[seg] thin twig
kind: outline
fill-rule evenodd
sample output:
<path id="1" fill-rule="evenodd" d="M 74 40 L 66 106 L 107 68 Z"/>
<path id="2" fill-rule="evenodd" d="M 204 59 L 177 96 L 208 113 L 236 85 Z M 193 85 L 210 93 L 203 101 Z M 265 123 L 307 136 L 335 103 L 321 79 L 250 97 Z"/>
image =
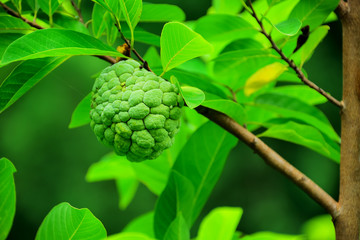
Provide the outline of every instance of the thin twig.
<path id="1" fill-rule="evenodd" d="M 84 22 L 82 14 L 80 9 L 77 5 L 74 0 L 71 0 L 71 3 L 74 8 L 76 11 L 78 15 L 79 19 L 79 20 L 83 25 L 84 23 Z"/>
<path id="2" fill-rule="evenodd" d="M 266 163 L 280 172 L 290 179 L 306 193 L 328 211 L 334 219 L 339 214 L 338 203 L 333 198 L 314 182 L 293 166 L 267 145 L 253 134 L 233 120 L 233 119 L 222 113 L 199 105 L 195 110 L 217 124 L 236 137 L 255 151 L 260 157 L 264 159 Z"/>
<path id="3" fill-rule="evenodd" d="M 281 57 L 297 74 L 297 75 L 302 82 L 315 90 L 321 94 L 331 102 L 337 106 L 341 108 L 343 108 L 343 104 L 339 101 L 330 95 L 314 83 L 307 79 L 302 71 L 298 68 L 294 62 L 287 57 L 285 55 L 282 51 L 276 44 L 273 40 L 270 34 L 267 33 L 261 21 L 256 14 L 251 0 L 248 0 L 249 4 L 249 6 L 252 11 L 251 15 L 254 17 L 261 29 L 261 33 L 268 39 L 271 44 L 272 47 Z"/>
<path id="4" fill-rule="evenodd" d="M 0 3 L 1 7 L 10 15 L 12 16 L 20 19 L 29 25 L 35 28 L 39 29 L 43 29 L 44 28 L 39 25 L 35 23 L 30 21 L 27 19 L 23 17 L 18 13 L 12 9 L 10 8 L 5 4 L 1 2 Z"/>
<path id="5" fill-rule="evenodd" d="M 132 47 L 129 40 L 127 39 L 126 38 L 123 34 L 119 26 L 117 25 L 119 24 L 115 24 L 116 28 L 117 26 L 118 32 L 119 32 L 122 39 L 130 48 L 131 50 L 132 48 L 132 51 L 136 56 L 142 63 L 144 68 L 149 71 L 152 72 L 153 72 L 150 68 L 146 60 L 144 60 L 141 56 L 135 49 L 135 48 Z"/>

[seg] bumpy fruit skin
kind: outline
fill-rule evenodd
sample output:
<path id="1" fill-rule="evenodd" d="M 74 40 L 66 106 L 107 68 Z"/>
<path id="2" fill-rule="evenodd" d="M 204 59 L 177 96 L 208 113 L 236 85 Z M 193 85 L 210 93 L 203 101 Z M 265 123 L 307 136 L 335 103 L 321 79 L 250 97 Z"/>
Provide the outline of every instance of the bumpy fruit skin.
<path id="1" fill-rule="evenodd" d="M 140 64 L 134 60 L 130 59 L 125 61 L 121 61 L 104 69 L 94 83 L 90 115 L 92 128 L 99 141 L 107 145 L 113 146 L 115 152 L 119 155 L 125 155 L 129 160 L 138 162 L 148 159 L 156 159 L 166 149 L 170 147 L 173 143 L 175 134 L 178 132 L 180 124 L 181 108 L 184 104 L 182 97 L 179 94 L 179 89 L 173 84 L 140 67 Z"/>

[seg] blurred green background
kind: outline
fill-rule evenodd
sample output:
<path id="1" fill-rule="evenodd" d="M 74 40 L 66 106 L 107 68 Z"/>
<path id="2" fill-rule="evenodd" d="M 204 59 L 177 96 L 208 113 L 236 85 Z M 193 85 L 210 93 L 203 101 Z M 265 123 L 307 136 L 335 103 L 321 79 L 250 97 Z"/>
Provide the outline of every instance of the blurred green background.
<path id="1" fill-rule="evenodd" d="M 93 57 L 73 57 L 44 79 L 33 89 L 0 116 L 0 155 L 9 158 L 17 168 L 15 179 L 17 191 L 17 209 L 13 227 L 8 239 L 33 239 L 43 219 L 53 206 L 65 201 L 79 208 L 89 208 L 104 224 L 109 234 L 120 232 L 123 227 L 134 218 L 153 209 L 157 198 L 144 187 L 140 187 L 134 200 L 125 211 L 119 210 L 116 188 L 114 181 L 91 183 L 86 183 L 85 177 L 88 167 L 111 150 L 98 142 L 88 126 L 72 129 L 67 128 L 73 111 L 77 104 L 91 89 L 93 82 L 92 75 L 97 73 L 105 67 L 108 63 Z M 302 224 L 310 218 L 326 212 L 281 174 L 269 167 L 256 154 L 240 142 L 231 153 L 223 173 L 202 213 L 201 218 L 216 206 L 240 206 L 245 210 L 238 229 L 246 234 L 261 231 L 272 231 L 281 233 L 296 234 L 300 233 Z M 318 84 L 337 98 L 341 99 L 341 27 L 339 22 L 330 24 L 331 29 L 329 34 L 318 48 L 313 57 L 305 66 L 311 80 Z M 338 165 L 331 161 L 305 148 L 288 143 L 270 139 L 264 139 L 268 144 L 337 199 L 338 189 Z M 204 15 L 211 4 L 209 0 L 153 0 L 147 2 L 176 4 L 184 10 L 188 20 L 196 19 Z M 340 133 L 339 109 L 328 103 L 320 106 L 332 123 L 336 131 Z M 92 4 L 89 0 L 82 3 L 84 19 L 90 19 Z M 146 28 L 160 33 L 161 25 L 146 24 Z M 147 49 L 138 43 L 137 48 L 142 54 Z M 198 222 L 194 227 L 193 233 L 197 232 Z"/>

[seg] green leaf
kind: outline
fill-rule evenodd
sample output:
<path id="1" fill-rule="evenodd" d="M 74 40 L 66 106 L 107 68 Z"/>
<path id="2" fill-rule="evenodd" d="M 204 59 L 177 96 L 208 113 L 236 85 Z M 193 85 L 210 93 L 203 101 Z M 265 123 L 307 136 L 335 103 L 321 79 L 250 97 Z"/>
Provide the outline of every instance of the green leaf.
<path id="1" fill-rule="evenodd" d="M 241 240 L 304 240 L 304 236 L 300 235 L 292 235 L 282 234 L 270 232 L 258 232 L 258 233 L 247 235 L 246 236 L 241 238 Z"/>
<path id="2" fill-rule="evenodd" d="M 227 96 L 222 89 L 215 85 L 213 80 L 207 76 L 203 74 L 196 73 L 190 72 L 176 68 L 171 70 L 164 75 L 165 78 L 169 79 L 172 75 L 176 77 L 180 82 L 180 83 L 201 89 L 202 91 L 210 93 L 221 97 L 222 98 L 227 98 Z"/>
<path id="3" fill-rule="evenodd" d="M 309 220 L 304 224 L 302 228 L 302 232 L 304 233 L 308 240 L 334 240 L 336 239 L 334 226 L 332 221 L 332 217 L 329 215 L 322 215 L 313 218 Z"/>
<path id="4" fill-rule="evenodd" d="M 28 91 L 36 84 L 48 74 L 61 64 L 69 58 L 65 57 L 60 57 L 58 58 L 47 58 L 28 60 L 21 63 L 13 70 L 9 76 L 5 79 L 0 87 L 0 113 L 2 112 L 10 106 Z"/>
<path id="5" fill-rule="evenodd" d="M 303 26 L 310 25 L 310 30 L 314 30 L 318 26 L 322 24 L 329 15 L 339 4 L 339 0 L 301 0 L 295 7 L 290 14 L 289 18 L 298 18 L 303 24 Z"/>
<path id="6" fill-rule="evenodd" d="M 302 25 L 302 23 L 299 19 L 295 18 L 290 18 L 286 20 L 275 25 L 274 26 L 280 33 L 284 35 L 291 36 L 296 35 L 300 29 Z"/>
<path id="7" fill-rule="evenodd" d="M 208 41 L 213 44 L 214 48 L 214 57 L 228 44 L 233 41 L 237 39 L 248 38 L 253 38 L 259 32 L 252 25 L 241 17 L 224 14 L 212 14 L 200 18 L 195 25 L 195 31 L 200 34 Z"/>
<path id="8" fill-rule="evenodd" d="M 101 239 L 105 239 L 107 235 L 106 231 L 102 223 L 92 214 L 90 210 L 85 208 L 81 209 L 74 208 L 68 203 L 60 203 L 52 209 L 43 221 L 36 235 L 36 240 L 46 240 L 50 239 L 65 240 L 71 239 L 74 240 L 89 239 L 97 240 Z"/>
<path id="9" fill-rule="evenodd" d="M 26 1 L 30 7 L 34 12 L 34 14 L 37 13 L 37 12 L 40 7 L 38 3 L 38 0 L 26 0 Z"/>
<path id="10" fill-rule="evenodd" d="M 269 137 L 291 142 L 295 144 L 301 145 L 321 154 L 337 162 L 341 161 L 340 160 L 340 148 L 336 149 L 329 145 L 324 138 L 320 132 L 315 128 L 311 126 L 300 124 L 290 121 L 286 123 L 278 125 L 274 125 L 264 132 L 258 135 L 260 137 Z"/>
<path id="11" fill-rule="evenodd" d="M 224 14 L 236 15 L 241 10 L 242 6 L 242 5 L 241 1 L 225 0 L 213 0 L 212 3 L 213 8 L 214 6 L 215 13 Z"/>
<path id="12" fill-rule="evenodd" d="M 125 210 L 129 204 L 130 204 L 134 197 L 138 188 L 138 181 L 135 177 L 133 178 L 127 178 L 117 179 L 116 182 L 117 190 L 119 194 L 120 197 L 119 202 L 119 207 L 121 210 Z"/>
<path id="13" fill-rule="evenodd" d="M 22 36 L 22 34 L 14 33 L 9 33 L 5 34 L 0 34 L 0 40 L 1 38 L 0 45 L 0 58 L 1 58 L 4 52 L 10 43 L 14 41 L 18 38 Z"/>
<path id="14" fill-rule="evenodd" d="M 15 167 L 9 160 L 5 158 L 1 158 L 0 161 L 0 203 L 1 201 L 0 210 L 0 239 L 2 240 L 6 239 L 10 231 L 13 221 L 15 213 L 16 203 L 16 196 L 14 179 L 13 175 L 16 171 Z"/>
<path id="15" fill-rule="evenodd" d="M 18 18 L 17 18 L 10 16 L 0 16 L 0 33 L 28 33 L 34 30 L 32 28 L 27 24 Z"/>
<path id="16" fill-rule="evenodd" d="M 159 196 L 164 189 L 167 181 L 170 170 L 170 165 L 168 157 L 172 155 L 167 149 L 161 156 L 154 160 L 150 161 L 146 161 L 139 163 L 131 164 L 134 170 L 139 181 L 144 184 L 147 188 L 155 194 Z M 175 144 L 173 145 L 171 150 L 174 149 L 178 142 L 179 141 L 175 140 Z"/>
<path id="17" fill-rule="evenodd" d="M 148 3 L 143 5 L 143 10 L 140 18 L 140 22 L 161 22 L 178 21 L 180 22 L 185 20 L 185 14 L 182 9 L 175 5 L 165 4 L 152 4 Z"/>
<path id="18" fill-rule="evenodd" d="M 134 30 L 136 26 L 140 19 L 141 11 L 142 13 L 142 0 L 119 0 L 122 13 L 129 27 L 131 34 L 131 46 L 133 46 L 134 40 Z"/>
<path id="19" fill-rule="evenodd" d="M 226 41 L 230 42 L 236 39 L 245 38 L 249 38 L 257 33 L 256 29 L 249 23 L 245 20 L 240 17 L 223 14 L 211 14 L 213 15 L 208 15 L 201 18 L 197 21 L 195 27 L 195 31 L 202 35 L 206 40 L 212 43 L 215 42 L 219 42 Z"/>
<path id="20" fill-rule="evenodd" d="M 108 240 L 156 240 L 153 238 L 151 238 L 147 236 L 144 234 L 136 232 L 129 232 L 123 233 L 119 233 L 118 234 L 112 235 L 106 238 Z"/>
<path id="21" fill-rule="evenodd" d="M 154 218 L 155 224 L 155 233 L 158 238 L 162 239 L 171 223 L 177 216 L 180 211 L 190 228 L 194 221 L 195 221 L 211 192 L 221 173 L 229 152 L 237 143 L 237 139 L 225 131 L 214 123 L 208 122 L 199 128 L 190 138 L 179 154 L 169 178 L 168 184 L 158 200 Z"/>
<path id="22" fill-rule="evenodd" d="M 1 65 L 3 66 L 12 62 L 23 60 L 56 56 L 81 55 L 107 55 L 125 57 L 125 56 L 109 46 L 104 44 L 99 40 L 88 35 L 70 30 L 58 29 L 46 29 L 42 30 L 39 30 L 24 36 L 11 43 L 7 49 L 6 49 L 1 61 Z"/>
<path id="23" fill-rule="evenodd" d="M 288 96 L 294 98 L 296 98 L 310 105 L 314 105 L 321 104 L 327 102 L 327 100 L 325 97 L 315 90 L 307 86 L 299 85 L 291 85 L 287 86 L 283 86 L 274 88 L 268 91 L 268 93 L 273 93 Z"/>
<path id="24" fill-rule="evenodd" d="M 94 182 L 108 180 L 127 178 L 134 178 L 136 175 L 131 163 L 126 158 L 122 156 L 118 156 L 113 153 L 106 155 L 98 162 L 91 165 L 86 175 L 86 180 L 89 182 Z"/>
<path id="25" fill-rule="evenodd" d="M 288 67 L 282 64 L 283 63 L 275 62 L 257 70 L 246 82 L 245 86 L 244 87 L 244 92 L 246 96 L 248 96 L 259 90 L 271 82 L 275 81 L 287 68 Z"/>
<path id="26" fill-rule="evenodd" d="M 304 45 L 294 54 L 292 58 L 295 62 L 295 63 L 301 67 L 302 67 L 305 62 L 310 59 L 313 53 L 316 48 L 325 37 L 330 29 L 329 26 L 320 26 L 315 30 L 311 33 L 308 39 Z"/>
<path id="27" fill-rule="evenodd" d="M 269 50 L 263 49 L 247 49 L 245 50 L 240 50 L 228 52 L 222 54 L 214 60 L 213 73 L 214 71 L 215 79 L 218 81 L 229 86 L 234 89 L 237 89 L 244 86 L 247 79 L 253 74 L 260 68 L 275 62 L 280 62 L 277 56 Z M 240 69 L 246 69 L 246 71 L 238 70 Z"/>
<path id="28" fill-rule="evenodd" d="M 265 93 L 255 98 L 255 106 L 261 108 L 265 109 L 272 112 L 277 113 L 278 118 L 292 118 L 297 119 L 303 122 L 316 128 L 325 135 L 334 141 L 339 143 L 340 139 L 334 130 L 324 114 L 320 110 L 297 99 L 285 96 L 286 95 L 271 94 Z"/>
<path id="29" fill-rule="evenodd" d="M 154 222 L 154 212 L 149 212 L 138 217 L 133 220 L 124 228 L 122 232 L 133 232 L 142 233 L 148 236 L 153 238 L 154 236 L 154 232 L 153 228 Z"/>
<path id="30" fill-rule="evenodd" d="M 190 235 L 189 228 L 184 218 L 180 212 L 175 219 L 170 225 L 164 237 L 164 239 L 169 240 L 190 240 Z"/>
<path id="31" fill-rule="evenodd" d="M 60 1 L 58 0 L 38 0 L 38 3 L 42 11 L 44 12 L 50 17 L 52 16 L 59 6 Z"/>
<path id="32" fill-rule="evenodd" d="M 149 47 L 143 57 L 147 62 L 152 69 L 156 67 L 161 67 L 161 61 L 160 56 L 157 50 L 154 46 L 150 46 L 152 47 Z"/>
<path id="33" fill-rule="evenodd" d="M 205 96 L 204 92 L 199 89 L 194 87 L 184 86 L 185 87 L 181 87 L 181 93 L 185 101 L 187 106 L 192 109 L 197 107 L 198 106 L 205 100 Z"/>
<path id="34" fill-rule="evenodd" d="M 60 14 L 54 14 L 54 18 L 53 19 L 55 28 L 64 28 L 70 30 L 72 30 L 89 35 L 89 31 L 85 26 L 85 25 L 80 22 L 72 17 L 67 16 Z"/>
<path id="35" fill-rule="evenodd" d="M 82 99 L 73 112 L 69 126 L 69 128 L 74 128 L 82 126 L 87 124 L 90 123 L 90 119 L 89 114 L 91 110 L 91 93 L 90 93 Z"/>
<path id="36" fill-rule="evenodd" d="M 191 59 L 210 53 L 212 49 L 212 47 L 203 37 L 192 30 L 185 25 L 177 22 L 171 22 L 164 25 L 161 36 L 160 40 L 161 50 L 161 59 L 164 72 L 166 72 L 175 67 Z"/>
<path id="37" fill-rule="evenodd" d="M 157 35 L 147 31 L 139 27 L 137 27 L 134 32 L 135 40 L 137 42 L 139 42 L 151 45 L 158 46 L 159 48 L 160 44 L 160 37 Z M 126 30 L 124 26 L 122 29 L 124 35 L 128 38 L 132 37 L 131 36 L 131 34 L 130 30 Z"/>
<path id="38" fill-rule="evenodd" d="M 198 235 L 196 240 L 206 240 L 210 239 L 215 240 L 231 240 L 236 230 L 238 224 L 242 215 L 243 211 L 241 208 L 231 207 L 219 207 L 212 210 L 203 220 L 200 225 Z"/>
<path id="39" fill-rule="evenodd" d="M 22 0 L 11 0 L 11 1 L 17 10 L 17 13 L 18 11 L 21 15 L 22 9 Z"/>
<path id="40" fill-rule="evenodd" d="M 201 105 L 215 110 L 223 113 L 234 119 L 234 120 L 240 124 L 244 124 L 246 120 L 246 114 L 244 108 L 239 104 L 233 101 L 225 99 L 219 99 L 215 100 L 208 100 L 204 101 Z"/>
<path id="41" fill-rule="evenodd" d="M 93 10 L 92 13 L 92 31 L 93 35 L 97 38 L 101 38 L 100 37 L 105 30 L 108 24 L 107 21 L 111 21 L 112 23 L 112 20 L 109 14 L 102 6 L 98 4 L 94 4 Z"/>
<path id="42" fill-rule="evenodd" d="M 246 39 L 239 39 L 232 42 L 225 47 L 221 52 L 222 53 L 239 50 L 252 49 L 263 49 L 264 47 L 262 44 L 254 39 L 248 38 L 244 38 Z"/>

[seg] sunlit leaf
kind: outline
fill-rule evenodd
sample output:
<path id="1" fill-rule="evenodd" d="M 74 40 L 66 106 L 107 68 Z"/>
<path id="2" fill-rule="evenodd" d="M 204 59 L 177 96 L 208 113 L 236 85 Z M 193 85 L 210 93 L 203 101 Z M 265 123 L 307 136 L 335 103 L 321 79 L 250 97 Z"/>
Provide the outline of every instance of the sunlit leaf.
<path id="1" fill-rule="evenodd" d="M 322 24 L 329 15 L 339 4 L 339 0 L 301 0 L 295 7 L 290 14 L 289 18 L 298 18 L 303 24 L 303 26 L 309 25 L 311 32 L 316 27 Z"/>
<path id="2" fill-rule="evenodd" d="M 250 95 L 257 91 L 269 83 L 276 80 L 287 68 L 286 66 L 278 62 L 275 62 L 264 67 L 255 72 L 246 82 L 244 89 L 245 95 L 249 96 Z"/>
<path id="3" fill-rule="evenodd" d="M 22 34 L 18 33 L 4 33 L 0 34 L 0 40 L 1 38 L 0 45 L 0 58 L 1 58 L 4 52 L 8 46 L 9 45 L 18 38 L 22 36 Z"/>
<path id="4" fill-rule="evenodd" d="M 236 15 L 241 10 L 242 6 L 242 5 L 241 1 L 225 0 L 213 0 L 212 3 L 213 8 L 214 6 L 214 11 L 215 13 L 226 14 Z"/>
<path id="5" fill-rule="evenodd" d="M 229 86 L 234 89 L 237 89 L 244 86 L 246 80 L 260 68 L 275 62 L 279 62 L 278 56 L 272 52 L 268 50 L 264 49 L 248 49 L 244 50 L 240 50 L 223 53 L 214 60 L 214 65 L 213 70 L 215 77 L 214 79 L 220 82 Z"/>
<path id="6" fill-rule="evenodd" d="M 90 211 L 91 210 L 85 208 L 81 209 L 74 208 L 70 204 L 66 203 L 61 203 L 54 207 L 45 218 L 42 223 L 36 235 L 36 240 L 47 240 L 49 239 L 66 240 L 70 239 L 75 240 L 80 240 L 85 239 L 94 240 L 105 239 L 107 235 L 106 231 L 103 225 Z"/>
<path id="7" fill-rule="evenodd" d="M 122 16 L 124 16 L 125 20 L 127 23 L 129 27 L 131 34 L 131 46 L 133 46 L 134 38 L 134 30 L 136 26 L 140 19 L 140 17 L 142 10 L 142 0 L 120 0 L 120 7 L 122 12 Z"/>
<path id="8" fill-rule="evenodd" d="M 165 234 L 164 239 L 169 240 L 190 240 L 190 235 L 189 228 L 181 212 L 180 212 L 170 225 Z"/>
<path id="9" fill-rule="evenodd" d="M 276 94 L 272 93 L 272 94 L 265 93 L 255 98 L 255 106 L 261 108 L 265 109 L 278 115 L 278 118 L 282 117 L 285 118 L 294 118 L 303 121 L 303 122 L 316 128 L 325 135 L 334 141 L 338 143 L 340 139 L 338 135 L 334 130 L 330 123 L 324 114 L 320 110 L 313 106 L 309 105 L 304 102 L 294 98 L 283 95 Z"/>
<path id="10" fill-rule="evenodd" d="M 332 217 L 329 215 L 322 215 L 313 218 L 309 220 L 303 225 L 302 230 L 302 231 L 309 240 L 336 240 L 334 225 L 332 221 Z"/>
<path id="11" fill-rule="evenodd" d="M 18 18 L 17 18 L 10 16 L 0 16 L 0 33 L 27 33 L 33 31 L 31 27 L 27 24 Z M 2 42 L 2 37 L 1 40 Z"/>
<path id="12" fill-rule="evenodd" d="M 3 66 L 12 62 L 23 60 L 56 56 L 81 55 L 107 55 L 125 57 L 125 56 L 109 46 L 104 44 L 99 40 L 88 35 L 70 30 L 60 29 L 47 29 L 43 30 L 39 30 L 24 36 L 11 43 L 4 53 L 0 64 Z"/>
<path id="13" fill-rule="evenodd" d="M 28 91 L 36 84 L 48 74 L 65 61 L 69 57 L 60 57 L 58 58 L 45 58 L 28 60 L 23 62 L 19 64 L 3 82 L 0 87 L 0 113 L 2 112 L 10 106 Z"/>
<path id="14" fill-rule="evenodd" d="M 278 139 L 294 143 L 300 145 L 304 146 L 329 158 L 337 162 L 341 161 L 340 160 L 340 148 L 336 149 L 332 148 L 326 141 L 320 132 L 315 128 L 311 126 L 300 124 L 290 121 L 284 124 L 276 125 L 271 127 L 267 130 L 259 135 L 259 137 L 269 137 Z"/>
<path id="15" fill-rule="evenodd" d="M 51 17 L 57 9 L 59 7 L 60 1 L 58 0 L 38 0 L 38 3 L 42 11 L 46 13 L 47 15 Z"/>
<path id="16" fill-rule="evenodd" d="M 304 240 L 304 237 L 301 235 L 292 235 L 282 234 L 270 232 L 260 232 L 248 235 L 247 235 L 241 238 L 241 240 Z"/>
<path id="17" fill-rule="evenodd" d="M 131 221 L 122 231 L 123 232 L 133 232 L 142 233 L 150 237 L 154 237 L 153 223 L 154 221 L 154 212 L 149 212 L 138 217 Z"/>
<path id="18" fill-rule="evenodd" d="M 302 25 L 301 21 L 299 19 L 295 18 L 290 18 L 286 20 L 275 25 L 274 26 L 279 32 L 285 35 L 292 36 L 298 33 Z"/>
<path id="19" fill-rule="evenodd" d="M 246 119 L 246 114 L 244 108 L 239 104 L 233 101 L 225 99 L 218 99 L 216 100 L 207 100 L 202 103 L 203 106 L 216 110 L 225 114 L 232 118 L 237 122 L 240 124 L 244 124 L 244 123 Z"/>
<path id="20" fill-rule="evenodd" d="M 165 4 L 156 4 L 144 3 L 143 8 L 143 10 L 140 19 L 141 22 L 163 22 L 176 21 L 180 21 L 180 22 L 185 20 L 185 14 L 182 9 L 175 5 Z"/>
<path id="21" fill-rule="evenodd" d="M 181 87 L 181 92 L 183 97 L 185 101 L 187 106 L 192 109 L 198 106 L 205 100 L 205 96 L 204 92 L 199 89 L 194 87 L 184 86 L 185 87 Z"/>
<path id="22" fill-rule="evenodd" d="M 200 225 L 198 235 L 196 239 L 199 240 L 206 240 L 210 239 L 215 240 L 231 240 L 236 230 L 236 228 L 239 222 L 243 212 L 241 208 L 231 207 L 219 207 L 212 210 L 203 220 Z"/>
<path id="23" fill-rule="evenodd" d="M 106 11 L 102 6 L 98 4 L 94 4 L 93 10 L 92 13 L 92 30 L 93 35 L 97 38 L 99 38 L 105 30 L 108 24 L 107 21 L 111 20 L 111 17 L 109 17 L 109 12 Z"/>
<path id="24" fill-rule="evenodd" d="M 164 72 L 166 72 L 175 67 L 190 59 L 210 53 L 212 49 L 212 47 L 203 37 L 192 30 L 185 25 L 177 22 L 166 23 L 162 31 L 160 42 L 161 48 L 161 59 Z"/>
<path id="25" fill-rule="evenodd" d="M 110 240 L 156 240 L 153 238 L 151 238 L 147 236 L 144 234 L 136 232 L 128 232 L 124 233 L 122 232 L 117 234 L 111 235 L 105 239 Z"/>
<path id="26" fill-rule="evenodd" d="M 0 203 L 1 201 L 0 208 L 0 239 L 7 239 L 7 235 L 9 234 L 13 221 L 15 213 L 16 201 L 15 184 L 13 175 L 16 171 L 15 167 L 9 160 L 5 158 L 1 158 L 0 161 Z"/>
<path id="27" fill-rule="evenodd" d="M 321 104 L 327 102 L 327 100 L 325 97 L 315 90 L 307 86 L 301 85 L 290 85 L 288 86 L 283 86 L 274 88 L 268 91 L 270 93 L 274 93 L 283 95 L 288 96 L 299 99 L 304 102 L 308 104 L 313 105 Z"/>

